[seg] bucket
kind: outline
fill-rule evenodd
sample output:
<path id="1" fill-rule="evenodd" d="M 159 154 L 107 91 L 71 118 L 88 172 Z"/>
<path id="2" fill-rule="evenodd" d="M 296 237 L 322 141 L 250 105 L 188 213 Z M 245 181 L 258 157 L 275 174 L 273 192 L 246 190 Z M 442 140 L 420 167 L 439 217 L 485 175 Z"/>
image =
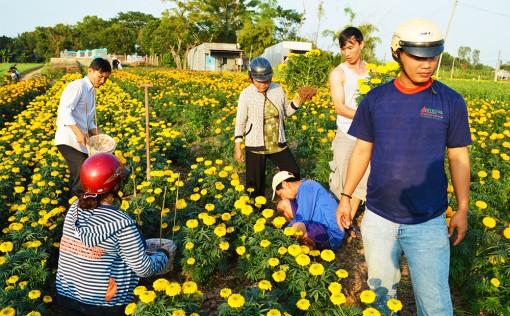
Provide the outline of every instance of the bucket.
<path id="1" fill-rule="evenodd" d="M 104 152 L 112 154 L 115 152 L 116 147 L 116 143 L 114 139 L 108 135 L 104 134 L 99 134 L 90 137 L 87 144 L 87 148 L 89 153 L 89 157 L 97 153 L 102 153 Z"/>
<path id="2" fill-rule="evenodd" d="M 168 239 L 152 238 L 146 240 L 147 246 L 147 252 L 151 255 L 153 254 L 159 249 L 163 246 L 167 249 L 168 249 L 170 253 L 170 257 L 169 258 L 168 263 L 164 269 L 158 274 L 160 275 L 165 274 L 172 270 L 173 264 L 173 259 L 175 255 L 176 247 L 172 240 Z"/>

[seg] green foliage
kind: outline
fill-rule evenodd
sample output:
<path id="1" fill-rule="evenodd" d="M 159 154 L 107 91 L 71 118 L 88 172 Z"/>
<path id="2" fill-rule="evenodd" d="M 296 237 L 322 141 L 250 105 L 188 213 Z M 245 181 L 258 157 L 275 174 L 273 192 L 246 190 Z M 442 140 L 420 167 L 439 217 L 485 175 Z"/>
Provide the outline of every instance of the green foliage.
<path id="1" fill-rule="evenodd" d="M 279 70 L 282 74 L 288 89 L 292 93 L 296 92 L 298 88 L 308 86 L 317 88 L 321 88 L 325 86 L 327 82 L 331 66 L 326 57 L 317 48 L 304 54 L 299 54 L 289 53 L 287 62 L 279 66 Z"/>

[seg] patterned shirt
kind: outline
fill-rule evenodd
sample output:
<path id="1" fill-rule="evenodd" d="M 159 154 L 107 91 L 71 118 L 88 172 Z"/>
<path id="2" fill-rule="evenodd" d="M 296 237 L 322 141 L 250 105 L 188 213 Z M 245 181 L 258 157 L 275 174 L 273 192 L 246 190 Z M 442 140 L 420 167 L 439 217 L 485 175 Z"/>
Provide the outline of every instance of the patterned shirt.
<path id="1" fill-rule="evenodd" d="M 278 110 L 269 99 L 265 98 L 264 119 L 264 143 L 266 147 L 266 151 L 254 151 L 254 153 L 261 154 L 272 154 L 285 150 L 286 146 L 282 148 L 278 147 L 279 127 L 279 114 Z"/>

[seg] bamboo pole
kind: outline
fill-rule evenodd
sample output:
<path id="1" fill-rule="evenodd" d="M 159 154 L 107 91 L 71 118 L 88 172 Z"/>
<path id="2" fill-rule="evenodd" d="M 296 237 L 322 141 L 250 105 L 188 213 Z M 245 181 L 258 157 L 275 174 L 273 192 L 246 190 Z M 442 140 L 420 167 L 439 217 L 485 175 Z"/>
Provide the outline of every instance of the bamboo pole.
<path id="1" fill-rule="evenodd" d="M 149 88 L 153 87 L 153 85 L 151 84 L 143 84 L 139 86 L 146 89 L 145 90 L 145 100 L 146 132 L 146 166 L 147 164 L 146 175 L 147 181 L 150 181 L 150 137 L 149 114 L 150 116 L 149 107 Z"/>

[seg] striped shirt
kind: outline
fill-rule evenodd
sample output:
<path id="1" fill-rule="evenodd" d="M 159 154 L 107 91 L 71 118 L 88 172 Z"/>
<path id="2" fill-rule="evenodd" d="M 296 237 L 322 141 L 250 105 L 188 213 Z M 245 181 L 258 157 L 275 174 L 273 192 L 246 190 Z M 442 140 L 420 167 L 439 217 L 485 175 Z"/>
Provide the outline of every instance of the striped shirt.
<path id="1" fill-rule="evenodd" d="M 99 206 L 93 210 L 85 210 L 77 208 L 78 201 L 74 202 L 69 209 L 64 223 L 63 234 L 61 241 L 57 275 L 57 292 L 61 295 L 86 304 L 105 306 L 111 306 L 127 304 L 134 299 L 133 289 L 138 285 L 139 277 L 151 276 L 160 272 L 166 265 L 169 257 L 163 252 L 158 252 L 150 256 L 147 252 L 146 244 L 138 229 L 135 221 L 129 217 L 126 213 L 114 206 Z M 112 298 L 105 298 L 111 282 L 115 282 L 117 288 Z"/>

